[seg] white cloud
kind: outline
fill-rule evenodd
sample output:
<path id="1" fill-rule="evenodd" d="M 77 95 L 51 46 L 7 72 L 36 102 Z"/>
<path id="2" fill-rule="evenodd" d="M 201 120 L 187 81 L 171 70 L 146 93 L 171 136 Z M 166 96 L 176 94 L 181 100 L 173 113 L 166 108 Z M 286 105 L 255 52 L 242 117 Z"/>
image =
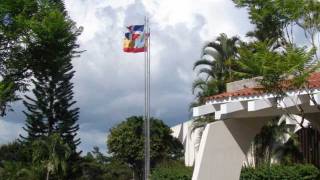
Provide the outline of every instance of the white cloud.
<path id="1" fill-rule="evenodd" d="M 25 133 L 22 128 L 23 126 L 23 124 L 22 123 L 18 123 L 12 122 L 6 120 L 0 119 L 0 144 L 5 144 L 5 143 L 13 141 L 18 138 L 20 134 L 24 135 Z"/>
<path id="2" fill-rule="evenodd" d="M 97 145 L 103 149 L 105 148 L 105 140 L 108 129 L 120 121 L 131 115 L 138 115 L 143 113 L 143 62 L 143 54 L 126 54 L 122 52 L 122 42 L 125 25 L 143 23 L 143 16 L 149 13 L 151 24 L 151 38 L 152 83 L 151 102 L 152 115 L 162 119 L 170 125 L 190 119 L 188 108 L 189 104 L 192 100 L 191 87 L 193 79 L 193 64 L 200 56 L 201 49 L 205 41 L 212 40 L 224 31 L 229 36 L 238 34 L 242 36 L 251 28 L 245 11 L 235 8 L 230 0 L 160 0 L 65 0 L 66 6 L 70 16 L 78 25 L 84 27 L 84 31 L 79 40 L 82 49 L 87 51 L 81 57 L 73 61 L 76 72 L 74 80 L 75 86 L 75 98 L 80 109 L 80 124 L 81 130 L 79 134 L 82 139 L 81 147 L 86 151 L 91 150 L 93 145 Z M 25 116 L 20 116 L 22 123 Z M 9 136 L 14 136 L 18 134 L 13 133 Z"/>
<path id="3" fill-rule="evenodd" d="M 96 130 L 80 130 L 80 137 L 82 142 L 80 145 L 80 149 L 83 150 L 83 155 L 85 155 L 85 153 L 92 151 L 94 146 L 96 146 L 100 148 L 102 153 L 106 154 L 106 145 L 107 133 Z"/>
<path id="4" fill-rule="evenodd" d="M 197 1 L 189 0 L 141 0 L 129 1 L 67 0 L 66 4 L 71 17 L 80 25 L 84 27 L 84 32 L 79 41 L 83 50 L 87 50 L 80 59 L 75 61 L 76 76 L 75 81 L 76 98 L 81 109 L 80 123 L 85 123 L 80 133 L 82 141 L 85 146 L 89 143 L 83 134 L 94 131 L 96 135 L 107 133 L 107 129 L 130 115 L 138 115 L 143 113 L 143 54 L 126 54 L 122 52 L 122 42 L 125 26 L 129 24 L 141 24 L 145 15 L 150 14 L 151 28 L 152 93 L 152 102 L 151 107 L 153 115 L 164 120 L 170 125 L 189 119 L 188 107 L 193 98 L 191 91 L 191 86 L 193 79 L 192 65 L 200 56 L 201 48 L 205 41 L 212 40 L 222 32 L 226 33 L 230 36 L 236 34 L 243 36 L 250 27 L 245 10 L 236 9 L 231 1 L 219 0 L 201 0 Z"/>

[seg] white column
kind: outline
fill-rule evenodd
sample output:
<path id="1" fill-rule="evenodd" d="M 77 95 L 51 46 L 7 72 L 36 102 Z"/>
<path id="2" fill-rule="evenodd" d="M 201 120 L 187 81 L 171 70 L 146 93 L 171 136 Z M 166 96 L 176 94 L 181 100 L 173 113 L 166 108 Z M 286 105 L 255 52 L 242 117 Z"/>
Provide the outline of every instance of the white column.
<path id="1" fill-rule="evenodd" d="M 240 176 L 242 165 L 251 142 L 255 136 L 260 130 L 262 126 L 266 124 L 269 119 L 266 118 L 262 119 L 257 118 L 253 119 L 234 119 L 224 120 L 214 122 L 207 125 L 203 133 L 197 159 L 195 166 L 192 180 L 238 180 Z"/>

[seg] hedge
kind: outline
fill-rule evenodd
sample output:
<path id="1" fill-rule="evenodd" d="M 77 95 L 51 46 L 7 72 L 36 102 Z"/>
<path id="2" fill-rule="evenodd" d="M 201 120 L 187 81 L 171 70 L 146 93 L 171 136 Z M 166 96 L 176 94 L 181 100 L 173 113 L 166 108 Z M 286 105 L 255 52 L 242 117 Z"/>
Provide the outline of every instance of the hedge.
<path id="1" fill-rule="evenodd" d="M 183 162 L 179 161 L 167 161 L 163 163 L 162 163 L 155 168 L 152 172 L 150 180 L 191 180 L 192 176 L 192 168 L 188 167 L 185 167 Z"/>
<path id="2" fill-rule="evenodd" d="M 240 180 L 320 180 L 320 170 L 314 166 L 309 164 L 296 164 L 294 165 L 278 165 L 264 166 L 257 168 L 243 168 L 241 173 Z M 183 162 L 177 161 L 167 161 L 160 164 L 152 171 L 151 180 L 191 180 L 192 176 L 192 168 L 184 166 Z"/>
<path id="3" fill-rule="evenodd" d="M 297 164 L 295 165 L 288 166 L 282 165 L 273 165 L 270 167 L 266 166 L 257 168 L 256 169 L 252 168 L 243 168 L 241 174 L 240 180 L 320 180 L 320 173 L 319 169 L 312 165 L 309 165 Z"/>

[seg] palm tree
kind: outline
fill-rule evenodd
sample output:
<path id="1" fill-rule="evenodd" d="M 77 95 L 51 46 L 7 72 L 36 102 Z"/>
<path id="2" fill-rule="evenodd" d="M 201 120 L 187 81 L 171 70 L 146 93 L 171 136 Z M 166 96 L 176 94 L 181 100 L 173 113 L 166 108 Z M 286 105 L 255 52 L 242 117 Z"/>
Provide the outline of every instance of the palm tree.
<path id="1" fill-rule="evenodd" d="M 192 92 L 195 96 L 196 97 L 196 101 L 192 102 L 190 106 L 190 108 L 195 107 L 201 105 L 205 103 L 205 97 L 207 97 L 211 95 L 216 94 L 218 93 L 217 89 L 218 89 L 216 80 L 212 79 L 207 81 L 201 78 L 199 78 L 195 80 L 192 85 Z"/>
<path id="2" fill-rule="evenodd" d="M 267 123 L 256 136 L 254 139 L 254 150 L 255 154 L 254 154 L 256 162 L 255 161 L 255 166 L 257 167 L 262 165 L 266 165 L 270 166 L 272 158 L 282 151 L 286 150 L 283 147 L 285 146 L 284 142 L 286 141 L 287 135 L 292 135 L 292 134 L 289 129 L 290 125 L 287 125 L 285 121 L 283 121 L 279 120 L 279 117 L 277 117 Z"/>
<path id="3" fill-rule="evenodd" d="M 205 103 L 205 98 L 212 95 L 221 93 L 226 90 L 226 83 L 235 80 L 232 69 L 235 63 L 234 62 L 237 56 L 237 46 L 240 41 L 238 37 L 234 37 L 228 38 L 226 34 L 222 33 L 213 41 L 208 43 L 204 46 L 202 50 L 201 59 L 195 62 L 193 68 L 194 70 L 198 69 L 197 73 L 198 77 L 193 83 L 192 88 L 192 93 L 196 96 L 196 100 L 190 104 L 190 108 L 201 105 Z M 204 127 L 209 123 L 214 121 L 213 116 L 208 116 L 195 119 L 192 125 L 192 131 L 193 133 L 196 129 L 200 129 L 199 134 L 200 138 L 198 138 L 200 141 Z M 196 142 L 197 145 L 201 142 Z"/>
<path id="4" fill-rule="evenodd" d="M 43 165 L 46 170 L 46 180 L 50 180 L 50 175 L 55 175 L 59 177 L 62 177 L 66 175 L 68 162 L 67 164 L 67 162 L 70 156 L 72 151 L 70 147 L 64 142 L 63 141 L 59 134 L 54 134 L 50 136 L 42 138 L 33 142 L 32 145 L 33 152 L 32 154 L 33 160 L 33 164 L 36 165 Z"/>
<path id="5" fill-rule="evenodd" d="M 207 43 L 203 48 L 201 58 L 200 60 L 195 62 L 194 66 L 194 70 L 201 66 L 198 71 L 199 78 L 194 82 L 193 89 L 194 93 L 197 88 L 204 86 L 203 83 L 199 83 L 197 82 L 205 81 L 207 84 L 207 88 L 213 88 L 207 91 L 214 94 L 220 93 L 225 91 L 226 87 L 226 83 L 234 80 L 232 68 L 234 64 L 233 62 L 236 58 L 237 54 L 237 45 L 239 41 L 240 41 L 238 37 L 234 37 L 228 38 L 226 34 L 220 34 L 215 41 Z M 204 80 L 200 77 L 203 73 L 206 76 Z M 204 95 L 208 95 L 205 92 Z"/>

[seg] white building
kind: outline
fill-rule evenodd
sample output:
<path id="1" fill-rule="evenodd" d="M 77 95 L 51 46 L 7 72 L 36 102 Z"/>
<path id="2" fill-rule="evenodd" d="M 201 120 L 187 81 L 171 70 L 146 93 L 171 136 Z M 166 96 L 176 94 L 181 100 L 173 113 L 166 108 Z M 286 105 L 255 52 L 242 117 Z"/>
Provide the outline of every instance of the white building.
<path id="1" fill-rule="evenodd" d="M 186 165 L 190 166 L 194 164 L 193 180 L 235 180 L 239 179 L 242 165 L 245 161 L 253 139 L 263 126 L 270 120 L 281 115 L 287 124 L 295 124 L 301 120 L 301 113 L 303 112 L 304 118 L 308 120 L 304 123 L 311 123 L 313 127 L 319 129 L 320 125 L 320 89 L 320 73 L 313 73 L 307 83 L 308 88 L 302 89 L 287 89 L 286 94 L 282 99 L 278 99 L 276 95 L 271 93 L 266 93 L 252 81 L 247 80 L 229 84 L 227 92 L 207 98 L 206 104 L 193 109 L 193 116 L 196 117 L 206 115 L 213 115 L 216 121 L 207 125 L 203 132 L 199 148 L 196 148 L 196 139 L 200 136 L 195 133 L 194 135 L 190 133 L 191 125 L 191 121 L 172 127 L 174 136 L 179 138 L 186 148 Z"/>

